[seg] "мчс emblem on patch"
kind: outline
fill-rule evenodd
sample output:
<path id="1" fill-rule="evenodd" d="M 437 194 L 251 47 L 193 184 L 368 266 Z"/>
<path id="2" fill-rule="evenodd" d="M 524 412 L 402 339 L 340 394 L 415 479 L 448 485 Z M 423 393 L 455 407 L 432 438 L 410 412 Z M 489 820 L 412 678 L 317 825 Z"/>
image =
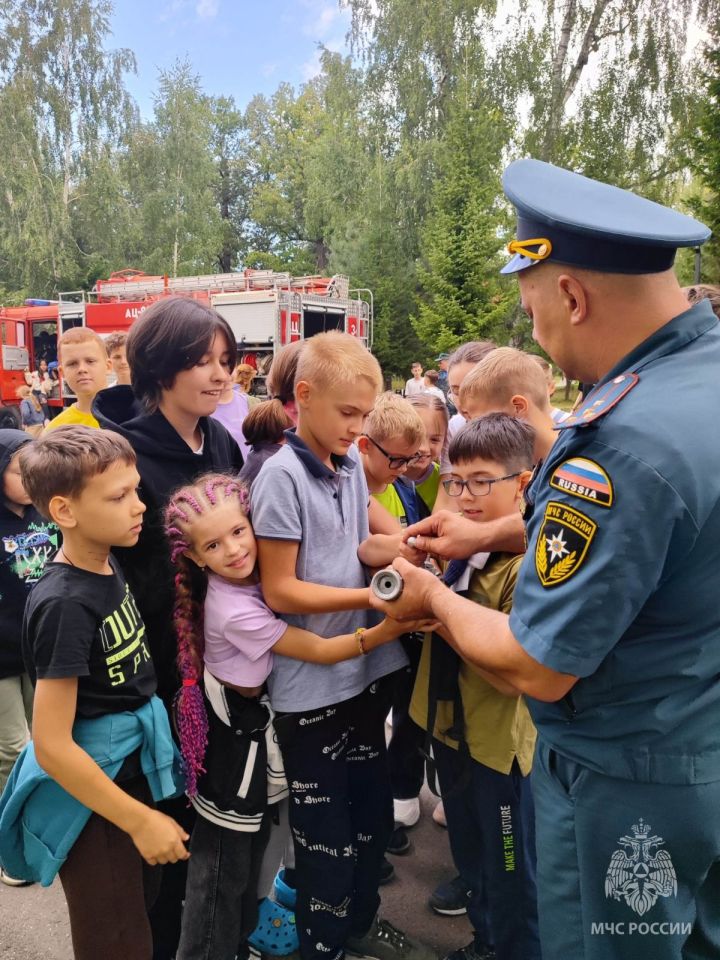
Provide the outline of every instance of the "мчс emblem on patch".
<path id="1" fill-rule="evenodd" d="M 542 586 L 547 588 L 556 586 L 570 578 L 581 567 L 598 526 L 589 518 L 579 511 L 562 503 L 551 501 L 547 504 L 542 525 L 539 531 L 535 551 L 535 563 L 538 576 Z"/>
<path id="2" fill-rule="evenodd" d="M 632 826 L 633 836 L 621 836 L 617 842 L 625 849 L 618 849 L 612 854 L 605 880 L 605 896 L 619 901 L 623 898 L 627 905 L 641 917 L 648 912 L 660 897 L 677 896 L 677 877 L 669 852 L 659 848 L 665 844 L 661 836 L 651 835 L 651 827 L 640 818 L 639 823 Z"/>
<path id="3" fill-rule="evenodd" d="M 550 478 L 550 486 L 564 492 L 590 501 L 604 507 L 610 507 L 613 502 L 613 488 L 611 480 L 605 470 L 594 461 L 581 457 L 575 457 L 564 462 L 555 468 Z"/>

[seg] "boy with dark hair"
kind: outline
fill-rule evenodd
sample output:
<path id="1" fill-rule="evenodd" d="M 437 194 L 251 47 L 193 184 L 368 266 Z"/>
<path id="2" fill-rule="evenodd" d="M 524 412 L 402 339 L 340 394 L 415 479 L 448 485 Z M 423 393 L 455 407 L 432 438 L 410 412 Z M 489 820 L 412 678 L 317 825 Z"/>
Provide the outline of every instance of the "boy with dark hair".
<path id="1" fill-rule="evenodd" d="M 156 680 L 143 623 L 132 596 L 109 549 L 134 544 L 139 536 L 144 508 L 136 493 L 138 478 L 132 447 L 119 435 L 85 427 L 63 427 L 21 449 L 20 468 L 23 485 L 38 509 L 61 529 L 64 545 L 29 597 L 23 627 L 23 656 L 35 688 L 33 739 L 19 759 L 0 802 L 0 862 L 11 874 L 48 885 L 59 871 L 69 910 L 74 953 L 77 960 L 142 960 L 152 955 L 148 909 L 159 881 L 158 871 L 146 867 L 187 858 L 186 833 L 171 819 L 153 808 L 153 801 L 178 793 L 173 771 L 175 756 L 166 709 L 155 695 Z"/>
<path id="2" fill-rule="evenodd" d="M 432 734 L 432 749 L 444 805 L 452 854 L 458 873 L 471 885 L 468 913 L 475 932 L 472 943 L 449 954 L 446 960 L 540 960 L 536 898 L 533 810 L 529 779 L 536 734 L 523 698 L 511 686 L 464 663 L 444 640 L 452 644 L 452 637 L 442 630 L 439 637 L 426 635 L 410 710 L 413 720 Z M 451 476 L 444 483 L 448 495 L 459 500 L 464 516 L 476 522 L 493 520 L 517 510 L 533 464 L 534 429 L 526 423 L 505 414 L 491 414 L 466 424 L 450 443 Z M 475 602 L 492 609 L 508 613 L 522 555 L 495 553 L 465 562 L 453 561 L 445 572 L 446 583 Z"/>
<path id="3" fill-rule="evenodd" d="M 379 872 L 393 824 L 392 799 L 385 752 L 384 725 L 390 691 L 385 679 L 406 663 L 402 648 L 394 642 L 353 660 L 331 666 L 320 666 L 278 656 L 268 682 L 291 795 L 290 820 L 296 855 L 298 933 L 303 960 L 339 960 L 345 952 L 387 960 L 430 960 L 432 953 L 377 917 Z M 368 536 L 368 489 L 354 445 L 383 385 L 378 362 L 355 337 L 332 331 L 307 340 L 300 355 L 295 383 L 298 418 L 297 433 L 287 431 L 287 443 L 264 465 L 252 488 L 252 515 L 266 600 L 287 622 L 325 636 L 356 631 L 361 652 L 368 619 L 369 594 L 366 571 L 357 556 L 358 544 Z"/>
<path id="4" fill-rule="evenodd" d="M 61 335 L 58 346 L 58 354 L 61 373 L 70 390 L 77 398 L 75 402 L 65 409 L 49 423 L 45 430 L 53 430 L 59 427 L 74 424 L 97 428 L 99 424 L 92 412 L 92 404 L 98 392 L 106 387 L 108 374 L 111 366 L 104 341 L 93 331 L 86 327 L 73 327 Z"/>
<path id="5" fill-rule="evenodd" d="M 26 432 L 13 429 L 1 429 L 0 434 L 0 533 L 4 547 L 0 555 L 0 795 L 3 790 L 17 758 L 27 742 L 32 713 L 32 686 L 23 663 L 21 648 L 21 632 L 24 608 L 30 588 L 41 576 L 46 563 L 53 559 L 59 545 L 59 533 L 57 527 L 40 515 L 31 502 L 20 475 L 19 459 L 22 448 L 32 441 Z M 0 880 L 8 886 L 24 886 L 27 881 L 17 879 L 0 869 Z"/>

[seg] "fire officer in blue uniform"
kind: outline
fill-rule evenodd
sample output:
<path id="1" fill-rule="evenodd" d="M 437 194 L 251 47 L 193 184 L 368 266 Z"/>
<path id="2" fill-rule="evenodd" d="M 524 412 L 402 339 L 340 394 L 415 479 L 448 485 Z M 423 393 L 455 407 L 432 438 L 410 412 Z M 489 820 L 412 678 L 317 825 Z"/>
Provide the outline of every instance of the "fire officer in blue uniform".
<path id="1" fill-rule="evenodd" d="M 446 625 L 461 656 L 525 693 L 539 734 L 533 777 L 536 812 L 540 928 L 544 960 L 695 960 L 720 956 L 720 326 L 706 301 L 690 308 L 672 271 L 676 248 L 704 243 L 710 231 L 699 222 L 625 191 L 534 160 L 521 160 L 508 167 L 502 185 L 518 213 L 518 229 L 504 273 L 517 273 L 523 306 L 533 323 L 535 339 L 570 377 L 597 384 L 575 415 L 560 425 L 556 443 L 532 484 L 533 505 L 527 528 L 528 545 L 509 618 L 456 596 L 425 571 L 399 559 L 394 562 L 406 581 L 400 599 L 377 607 L 398 618 L 430 614 Z M 408 530 L 406 536 L 460 531 L 466 546 L 472 534 L 441 515 Z"/>

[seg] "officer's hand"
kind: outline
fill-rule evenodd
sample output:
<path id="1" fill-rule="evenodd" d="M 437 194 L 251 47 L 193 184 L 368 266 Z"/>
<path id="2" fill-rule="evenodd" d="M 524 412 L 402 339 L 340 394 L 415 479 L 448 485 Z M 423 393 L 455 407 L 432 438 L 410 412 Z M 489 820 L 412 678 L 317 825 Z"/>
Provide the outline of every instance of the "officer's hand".
<path id="1" fill-rule="evenodd" d="M 413 545 L 416 550 L 447 559 L 464 559 L 485 549 L 483 525 L 466 519 L 457 513 L 443 510 L 409 527 L 404 531 L 403 540 L 406 544 L 409 537 L 416 537 Z"/>
<path id="2" fill-rule="evenodd" d="M 392 567 L 402 576 L 404 583 L 402 592 L 399 598 L 391 602 L 383 601 L 371 594 L 371 605 L 387 616 L 399 621 L 427 619 L 432 617 L 432 597 L 439 592 L 447 589 L 436 577 L 426 570 L 417 568 L 402 558 L 396 558 Z"/>

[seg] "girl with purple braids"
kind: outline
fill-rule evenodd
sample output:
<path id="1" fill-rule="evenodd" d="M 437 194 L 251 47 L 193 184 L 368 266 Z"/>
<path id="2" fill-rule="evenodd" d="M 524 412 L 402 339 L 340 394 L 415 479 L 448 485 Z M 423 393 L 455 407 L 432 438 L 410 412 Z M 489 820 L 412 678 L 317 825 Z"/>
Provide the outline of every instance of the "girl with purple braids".
<path id="1" fill-rule="evenodd" d="M 178 642 L 177 661 L 182 683 L 175 702 L 175 716 L 187 778 L 187 793 L 199 816 L 193 831 L 178 960 L 229 960 L 246 952 L 245 944 L 257 921 L 257 879 L 271 824 L 270 807 L 288 793 L 272 727 L 272 709 L 263 688 L 276 654 L 327 665 L 358 656 L 407 632 L 409 624 L 386 620 L 374 627 L 327 639 L 284 623 L 265 604 L 257 571 L 257 546 L 250 521 L 247 490 L 238 480 L 223 474 L 209 474 L 175 492 L 165 509 L 165 529 L 176 571 L 174 619 Z"/>

